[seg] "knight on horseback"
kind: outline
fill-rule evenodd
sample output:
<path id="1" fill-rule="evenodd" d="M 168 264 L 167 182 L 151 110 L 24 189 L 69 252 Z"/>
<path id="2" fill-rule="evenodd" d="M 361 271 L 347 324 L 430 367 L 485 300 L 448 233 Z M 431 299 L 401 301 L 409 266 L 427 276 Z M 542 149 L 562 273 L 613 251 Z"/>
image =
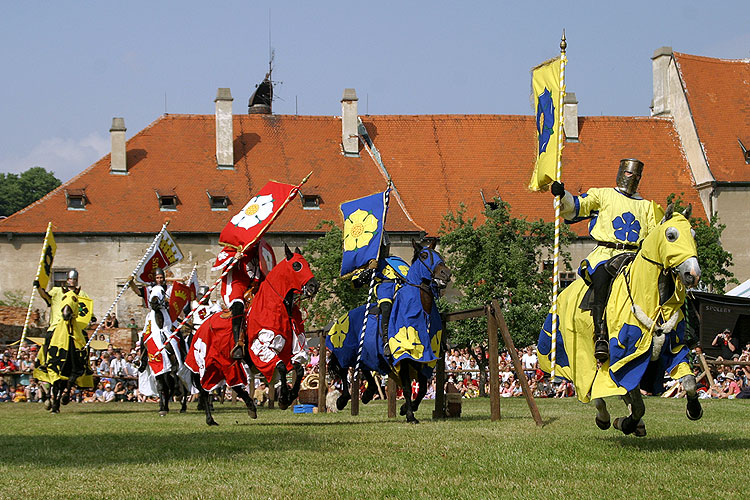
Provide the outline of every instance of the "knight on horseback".
<path id="1" fill-rule="evenodd" d="M 243 256 L 227 274 L 222 277 L 221 288 L 221 298 L 232 313 L 232 328 L 234 339 L 234 346 L 231 352 L 232 359 L 241 360 L 245 356 L 246 348 L 246 335 L 243 329 L 244 318 L 246 312 L 245 301 L 247 296 L 251 297 L 257 292 L 261 282 L 276 263 L 273 251 L 269 244 L 262 237 L 257 244 L 246 250 Z M 212 270 L 221 272 L 229 264 L 239 249 L 226 245 L 218 255 Z"/>
<path id="2" fill-rule="evenodd" d="M 591 297 L 589 304 L 594 324 L 595 358 L 602 363 L 609 358 L 608 335 L 604 315 L 607 299 L 613 278 L 617 270 L 639 247 L 641 242 L 659 222 L 655 214 L 655 203 L 643 199 L 637 191 L 642 176 L 644 163 L 636 159 L 622 159 L 616 176 L 616 188 L 591 188 L 586 193 L 576 196 L 564 189 L 564 184 L 554 181 L 550 190 L 553 195 L 561 198 L 561 215 L 569 224 L 590 218 L 589 233 L 598 244 L 580 264 L 578 273 L 589 286 Z M 614 265 L 604 266 L 610 261 Z M 628 255 L 614 259 L 623 254 Z"/>

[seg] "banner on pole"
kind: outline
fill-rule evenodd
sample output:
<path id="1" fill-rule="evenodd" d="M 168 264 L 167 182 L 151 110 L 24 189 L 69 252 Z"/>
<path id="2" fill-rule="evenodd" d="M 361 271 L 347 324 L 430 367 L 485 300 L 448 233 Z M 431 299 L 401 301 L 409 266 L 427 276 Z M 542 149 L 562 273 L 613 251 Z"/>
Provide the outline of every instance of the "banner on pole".
<path id="1" fill-rule="evenodd" d="M 164 269 L 182 260 L 183 255 L 175 241 L 169 232 L 165 229 L 162 233 L 158 242 L 151 250 L 141 265 L 134 273 L 135 279 L 142 284 L 154 283 L 154 273 L 157 267 Z"/>
<path id="2" fill-rule="evenodd" d="M 172 286 L 171 295 L 169 299 L 169 314 L 172 322 L 176 321 L 180 314 L 191 299 L 191 290 L 190 286 L 176 281 Z"/>
<path id="3" fill-rule="evenodd" d="M 342 263 L 340 275 L 345 276 L 358 269 L 367 265 L 372 260 L 377 260 L 383 236 L 383 229 L 388 207 L 387 201 L 389 190 L 340 204 L 340 209 L 344 218 Z"/>
<path id="4" fill-rule="evenodd" d="M 35 279 L 38 281 L 41 289 L 46 289 L 50 279 L 52 266 L 56 250 L 56 243 L 51 228 L 52 226 L 51 221 L 48 226 L 43 245 L 40 261 Z"/>
<path id="5" fill-rule="evenodd" d="M 536 119 L 537 155 L 533 173 L 528 188 L 533 191 L 539 191 L 547 188 L 556 178 L 557 165 L 564 141 L 561 136 L 562 111 L 560 104 L 565 92 L 564 85 L 561 81 L 561 68 L 564 62 L 562 57 L 545 62 L 532 70 L 532 97 Z"/>

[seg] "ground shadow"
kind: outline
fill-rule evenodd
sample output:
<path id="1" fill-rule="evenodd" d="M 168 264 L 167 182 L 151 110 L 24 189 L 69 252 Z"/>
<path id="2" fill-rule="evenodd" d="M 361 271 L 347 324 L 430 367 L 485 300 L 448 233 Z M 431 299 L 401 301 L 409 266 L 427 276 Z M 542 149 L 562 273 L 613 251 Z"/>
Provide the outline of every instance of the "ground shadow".
<path id="1" fill-rule="evenodd" d="M 643 451 L 659 451 L 666 450 L 671 451 L 692 450 L 719 451 L 725 452 L 731 450 L 745 450 L 750 448 L 750 438 L 741 437 L 729 438 L 724 434 L 705 432 L 703 433 L 662 436 L 648 436 L 641 438 L 622 435 L 612 437 L 611 440 L 626 448 L 634 448 Z"/>

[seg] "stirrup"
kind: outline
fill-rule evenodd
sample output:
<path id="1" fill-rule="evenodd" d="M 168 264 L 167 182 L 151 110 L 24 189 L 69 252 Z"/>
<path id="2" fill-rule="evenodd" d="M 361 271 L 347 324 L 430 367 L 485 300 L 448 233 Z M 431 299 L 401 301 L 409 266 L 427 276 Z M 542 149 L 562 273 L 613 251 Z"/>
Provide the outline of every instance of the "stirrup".
<path id="1" fill-rule="evenodd" d="M 230 357 L 233 359 L 238 360 L 242 360 L 244 357 L 244 345 L 240 344 L 235 344 L 235 345 L 230 352 Z"/>
<path id="2" fill-rule="evenodd" d="M 603 363 L 609 359 L 609 349 L 608 342 L 602 339 L 598 339 L 595 343 L 594 357 L 598 361 Z"/>

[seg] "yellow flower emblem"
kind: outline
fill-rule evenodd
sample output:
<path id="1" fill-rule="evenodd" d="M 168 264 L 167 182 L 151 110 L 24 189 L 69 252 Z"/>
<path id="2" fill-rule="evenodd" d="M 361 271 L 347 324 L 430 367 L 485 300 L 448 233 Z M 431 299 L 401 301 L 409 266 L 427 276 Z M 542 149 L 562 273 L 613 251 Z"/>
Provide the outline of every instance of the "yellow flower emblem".
<path id="1" fill-rule="evenodd" d="M 349 330 L 349 317 L 347 312 L 344 315 L 338 318 L 336 322 L 331 329 L 328 334 L 331 340 L 331 342 L 334 348 L 341 348 L 343 344 L 347 334 Z"/>
<path id="2" fill-rule="evenodd" d="M 345 251 L 352 251 L 368 245 L 378 227 L 378 221 L 376 217 L 370 213 L 363 211 L 365 210 L 358 209 L 347 218 L 344 223 L 344 247 Z"/>
<path id="3" fill-rule="evenodd" d="M 404 326 L 400 328 L 396 335 L 389 339 L 389 347 L 394 358 L 397 359 L 405 354 L 409 354 L 413 359 L 421 359 L 424 351 L 424 346 L 421 344 L 417 330 L 413 327 Z"/>
<path id="4" fill-rule="evenodd" d="M 441 341 L 442 336 L 443 332 L 442 330 L 438 330 L 431 340 L 431 347 L 433 352 L 436 357 L 439 357 Z"/>

